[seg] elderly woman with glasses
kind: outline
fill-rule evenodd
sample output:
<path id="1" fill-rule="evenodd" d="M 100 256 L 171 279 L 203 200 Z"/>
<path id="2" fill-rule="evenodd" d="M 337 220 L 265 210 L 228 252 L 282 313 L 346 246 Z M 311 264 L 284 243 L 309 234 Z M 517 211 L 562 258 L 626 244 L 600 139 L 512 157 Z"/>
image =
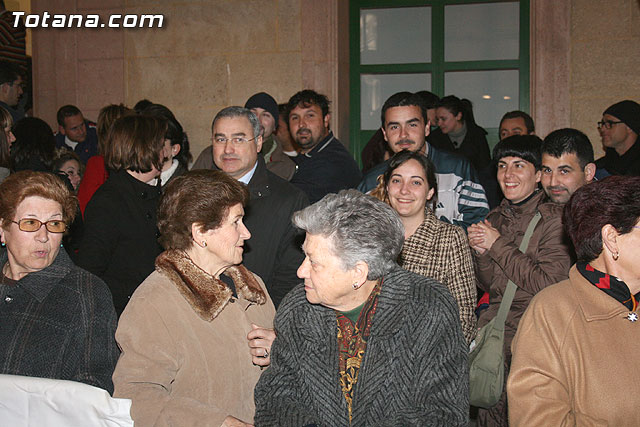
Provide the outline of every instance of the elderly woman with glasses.
<path id="1" fill-rule="evenodd" d="M 75 266 L 61 246 L 63 234 L 74 218 L 77 202 L 61 179 L 50 173 L 29 171 L 22 171 L 11 175 L 0 184 L 0 238 L 2 245 L 0 252 L 0 299 L 2 303 L 0 310 L 0 361 L 0 373 L 77 381 L 113 391 L 111 376 L 119 354 L 115 340 L 116 315 L 108 288 L 99 278 Z"/>
<path id="2" fill-rule="evenodd" d="M 294 214 L 293 223 L 307 232 L 303 247 L 306 257 L 298 270 L 298 276 L 305 281 L 290 292 L 279 307 L 275 322 L 276 336 L 272 349 L 270 367 L 264 371 L 256 387 L 256 426 L 306 426 L 437 425 L 468 426 L 468 383 L 467 346 L 458 322 L 456 303 L 447 289 L 435 280 L 401 269 L 396 263 L 404 238 L 403 225 L 394 210 L 383 202 L 354 190 L 344 190 L 337 194 L 329 194 L 313 205 Z"/>
<path id="3" fill-rule="evenodd" d="M 613 176 L 584 186 L 575 192 L 565 207 L 563 217 L 566 232 L 574 245 L 578 260 L 569 272 L 569 279 L 542 290 L 534 297 L 523 317 L 513 342 L 513 360 L 507 387 L 510 404 L 509 417 L 511 426 L 640 426 L 638 406 L 637 356 L 640 352 L 640 328 L 638 302 L 640 298 L 640 191 L 640 177 Z"/>

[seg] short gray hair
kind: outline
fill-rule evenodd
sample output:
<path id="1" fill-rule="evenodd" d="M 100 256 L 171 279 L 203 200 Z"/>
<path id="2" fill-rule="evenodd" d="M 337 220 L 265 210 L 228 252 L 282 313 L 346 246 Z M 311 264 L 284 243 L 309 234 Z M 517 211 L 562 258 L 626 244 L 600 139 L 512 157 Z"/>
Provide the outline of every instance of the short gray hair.
<path id="1" fill-rule="evenodd" d="M 350 270 L 360 261 L 366 262 L 369 269 L 367 280 L 375 280 L 381 278 L 397 265 L 396 261 L 404 242 L 404 227 L 397 213 L 388 205 L 370 196 L 355 190 L 344 190 L 336 194 L 329 194 L 314 204 L 300 211 L 295 212 L 292 219 L 294 225 L 312 235 L 320 235 L 329 239 L 333 248 L 333 255 L 341 259 L 344 270 Z"/>
<path id="2" fill-rule="evenodd" d="M 211 125 L 212 132 L 216 121 L 221 118 L 246 117 L 249 121 L 253 129 L 253 138 L 255 138 L 261 134 L 261 130 L 262 128 L 259 120 L 255 114 L 250 110 L 246 108 L 238 106 L 231 106 L 223 109 L 217 113 L 212 122 L 212 127 Z"/>

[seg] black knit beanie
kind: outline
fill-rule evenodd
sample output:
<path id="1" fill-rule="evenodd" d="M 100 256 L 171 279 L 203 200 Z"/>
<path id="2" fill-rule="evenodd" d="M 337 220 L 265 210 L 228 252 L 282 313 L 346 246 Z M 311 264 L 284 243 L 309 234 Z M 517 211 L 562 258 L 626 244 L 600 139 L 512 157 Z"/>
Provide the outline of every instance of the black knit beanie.
<path id="1" fill-rule="evenodd" d="M 279 115 L 277 102 L 275 100 L 272 96 L 264 92 L 260 92 L 253 95 L 247 100 L 244 107 L 248 109 L 257 108 L 261 108 L 269 112 L 273 117 L 275 121 L 276 128 L 278 124 Z"/>
<path id="2" fill-rule="evenodd" d="M 631 100 L 625 100 L 614 104 L 606 109 L 603 114 L 608 114 L 617 118 L 623 122 L 637 134 L 640 135 L 640 104 L 637 103 Z"/>

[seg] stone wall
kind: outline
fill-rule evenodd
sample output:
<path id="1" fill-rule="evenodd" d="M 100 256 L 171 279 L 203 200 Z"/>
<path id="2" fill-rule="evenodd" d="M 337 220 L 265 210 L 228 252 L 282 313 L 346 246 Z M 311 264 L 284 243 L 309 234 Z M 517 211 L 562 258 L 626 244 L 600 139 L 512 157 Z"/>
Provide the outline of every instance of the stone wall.
<path id="1" fill-rule="evenodd" d="M 188 133 L 194 157 L 210 142 L 210 127 L 213 115 L 224 106 L 243 104 L 251 94 L 261 91 L 269 92 L 279 102 L 286 102 L 292 94 L 303 88 L 312 88 L 336 100 L 338 92 L 338 35 L 338 14 L 345 12 L 336 0 L 318 2 L 309 0 L 217 0 L 201 1 L 169 0 L 160 1 L 142 0 L 32 0 L 33 12 L 98 14 L 104 18 L 112 14 L 164 14 L 163 28 L 111 29 L 34 29 L 35 113 L 54 125 L 56 108 L 67 103 L 76 104 L 88 118 L 96 120 L 99 109 L 106 104 L 123 102 L 130 107 L 143 98 L 165 105 L 171 109 Z M 341 101 L 334 104 L 333 129 L 340 128 L 340 118 L 347 110 L 340 111 Z"/>
<path id="2" fill-rule="evenodd" d="M 582 130 L 588 135 L 594 146 L 597 158 L 603 154 L 599 135 L 595 123 L 601 119 L 602 112 L 613 103 L 629 98 L 640 103 L 640 0 L 614 0 L 603 2 L 588 0 L 571 0 L 571 54 L 570 99 L 570 122 L 572 127 Z"/>

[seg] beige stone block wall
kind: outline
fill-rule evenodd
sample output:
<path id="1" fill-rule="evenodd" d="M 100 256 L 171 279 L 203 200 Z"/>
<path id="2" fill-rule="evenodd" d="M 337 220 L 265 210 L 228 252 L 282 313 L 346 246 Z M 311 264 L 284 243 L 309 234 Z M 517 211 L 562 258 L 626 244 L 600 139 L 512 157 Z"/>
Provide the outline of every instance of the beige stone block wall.
<path id="1" fill-rule="evenodd" d="M 242 105 L 251 94 L 261 91 L 269 92 L 279 102 L 285 102 L 296 92 L 307 87 L 320 91 L 336 101 L 339 82 L 348 81 L 348 72 L 338 74 L 338 10 L 345 10 L 336 0 L 319 1 L 299 0 L 32 0 L 33 13 L 95 13 L 105 16 L 113 13 L 130 14 L 164 14 L 164 28 L 124 29 L 111 30 L 41 29 L 34 31 L 34 72 L 36 83 L 35 113 L 54 126 L 57 108 L 66 103 L 74 103 L 90 118 L 95 120 L 101 106 L 122 102 L 131 107 L 142 98 L 165 105 L 172 110 L 189 135 L 192 153 L 195 158 L 210 141 L 210 124 L 216 112 L 227 105 Z M 342 124 L 347 124 L 348 91 L 339 102 L 334 102 L 332 120 L 335 130 L 343 115 Z M 345 142 L 349 133 L 339 136 Z"/>
<path id="2" fill-rule="evenodd" d="M 611 0 L 604 2 L 589 0 L 571 0 L 571 38 L 570 119 L 571 127 L 579 129 L 586 133 L 593 143 L 597 158 L 603 154 L 599 135 L 596 128 L 596 122 L 600 120 L 603 111 L 614 103 L 628 98 L 640 103 L 640 0 Z"/>

